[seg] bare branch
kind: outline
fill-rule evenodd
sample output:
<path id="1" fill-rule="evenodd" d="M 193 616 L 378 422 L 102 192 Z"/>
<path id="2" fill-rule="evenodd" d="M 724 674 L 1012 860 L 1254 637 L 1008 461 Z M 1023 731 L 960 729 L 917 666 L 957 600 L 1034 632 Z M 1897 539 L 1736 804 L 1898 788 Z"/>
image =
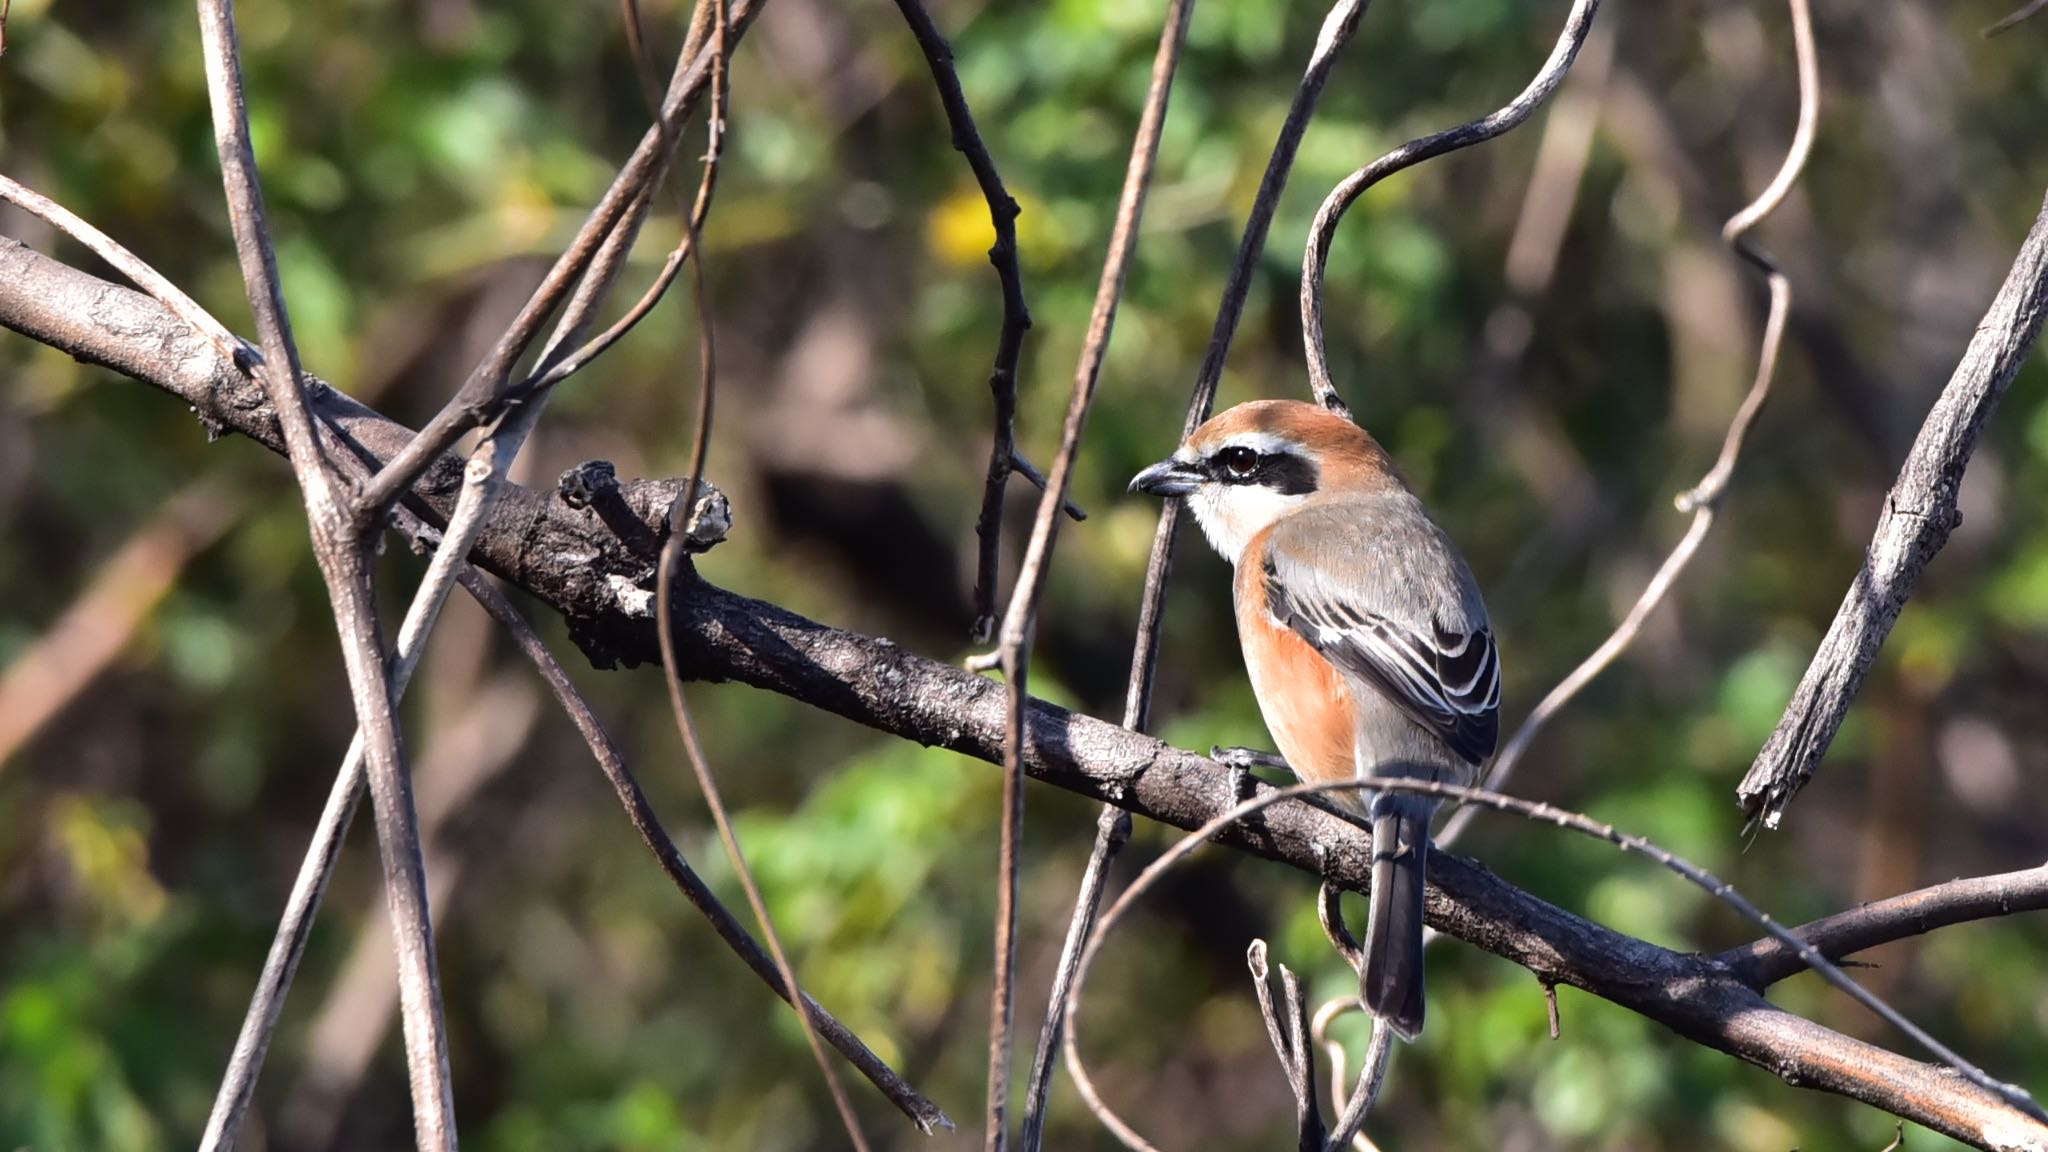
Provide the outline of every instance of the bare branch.
<path id="1" fill-rule="evenodd" d="M 231 0 L 199 0 L 203 52 L 216 141 L 238 257 L 261 342 L 264 362 L 255 369 L 277 411 L 289 456 L 309 502 L 309 513 L 328 522 L 314 525 L 316 533 L 338 527 L 340 509 L 323 505 L 335 498 L 327 488 L 326 464 L 300 385 L 301 368 L 289 324 L 249 132 Z"/>
<path id="2" fill-rule="evenodd" d="M 730 858 L 785 987 L 794 990 L 802 1002 L 798 1013 L 805 1034 L 854 1148 L 864 1151 L 868 1147 L 856 1116 L 819 1037 L 821 1023 L 811 1015 L 815 1000 L 803 993 L 737 840 L 708 765 L 682 692 L 680 677 L 671 671 L 665 676 L 676 721 L 692 767 Z M 680 551 L 680 543 L 665 548 L 658 612 L 660 621 L 671 620 L 669 599 L 673 567 L 672 553 Z M 675 667 L 673 629 L 662 625 L 658 630 L 664 644 L 667 668 Z M 679 542 L 687 535 L 679 530 L 670 539 Z"/>
<path id="3" fill-rule="evenodd" d="M 684 206 L 682 234 L 649 287 L 617 321 L 573 351 L 563 351 L 586 328 L 622 271 L 655 193 L 651 185 L 606 238 L 570 300 L 535 369 L 515 390 L 520 395 L 547 395 L 557 385 L 589 365 L 632 330 L 661 301 L 695 249 L 709 212 L 724 149 L 726 123 L 725 98 L 719 83 L 722 65 L 713 64 L 713 106 L 707 129 L 707 145 L 696 195 Z M 660 118 L 660 98 L 639 38 L 638 10 L 634 0 L 624 0 L 629 43 L 658 128 L 665 131 L 668 124 Z M 715 0 L 700 0 L 683 51 L 684 58 L 694 58 L 713 29 Z"/>
<path id="4" fill-rule="evenodd" d="M 1359 1080 L 1348 1099 L 1343 1094 L 1344 1053 L 1341 1046 L 1327 1039 L 1326 1026 L 1344 1005 L 1363 1010 L 1363 1002 L 1356 995 L 1334 999 L 1317 1012 L 1316 1039 L 1328 1049 L 1332 1063 L 1332 1088 L 1337 1122 L 1327 1142 L 1328 1152 L 1337 1152 L 1348 1144 L 1365 1143 L 1362 1133 L 1365 1121 L 1380 1092 L 1391 1060 L 1393 1034 L 1380 1017 L 1372 1016 L 1367 1053 L 1362 1062 Z M 1363 974 L 1364 951 L 1344 920 L 1341 905 L 1342 890 L 1326 879 L 1318 888 L 1317 907 L 1319 922 L 1334 949 L 1356 973 Z"/>
<path id="5" fill-rule="evenodd" d="M 1042 492 L 1047 488 L 1047 478 L 1021 454 L 1013 453 L 1011 460 L 1011 468 L 1017 474 L 1022 476 L 1037 489 Z M 1063 510 L 1068 519 L 1078 522 L 1087 520 L 1087 513 L 1070 499 L 1063 500 Z"/>
<path id="6" fill-rule="evenodd" d="M 1363 1011 L 1363 1005 L 1356 994 L 1331 998 L 1316 1010 L 1311 1023 L 1311 1037 L 1323 1050 L 1331 1065 L 1331 1090 L 1333 1110 L 1341 1117 L 1347 1108 L 1348 1102 L 1344 1085 L 1347 1060 L 1343 1045 L 1328 1034 L 1329 1025 L 1339 1016 L 1351 1011 Z M 1376 1147 L 1361 1131 L 1352 1137 L 1351 1146 L 1354 1152 L 1377 1152 Z M 1376 1082 L 1371 1089 L 1376 1094 L 1379 1086 Z M 1358 1094 L 1355 1090 L 1349 1098 L 1356 1098 Z M 1362 1071 L 1371 1066 L 1362 1063 Z M 1367 1060 L 1371 1060 L 1372 1054 L 1368 1051 Z"/>
<path id="7" fill-rule="evenodd" d="M 1314 220 L 1304 254 L 1301 288 L 1301 308 L 1306 357 L 1311 385 L 1316 401 L 1334 412 L 1349 413 L 1330 376 L 1322 320 L 1322 287 L 1329 246 L 1345 212 L 1360 195 L 1384 178 L 1426 160 L 1489 140 L 1522 124 L 1561 83 L 1591 27 L 1599 0 L 1576 0 L 1551 55 L 1526 88 L 1509 104 L 1482 118 L 1407 143 L 1353 173 L 1337 185 L 1325 199 Z"/>
<path id="8" fill-rule="evenodd" d="M 0 174 L 0 198 L 44 220 L 89 249 L 142 290 L 184 319 L 194 330 L 206 336 L 229 358 L 253 365 L 261 361 L 261 355 L 151 265 L 68 209 L 6 176 Z"/>
<path id="9" fill-rule="evenodd" d="M 1077 895 L 1067 934 L 1051 986 L 1027 1088 L 1026 1108 L 1019 1145 L 1026 1152 L 1036 1152 L 1042 1145 L 1052 1079 L 1056 1066 L 1065 1019 L 1064 1008 L 1081 947 L 1089 934 L 1107 879 L 1109 866 L 1128 841 L 1132 825 L 1130 813 L 1112 803 L 1105 803 L 1098 814 L 1097 835 Z"/>
<path id="10" fill-rule="evenodd" d="M 1326 1146 L 1327 1152 L 1338 1152 L 1360 1135 L 1371 1108 L 1376 1102 L 1383 1085 L 1391 1059 L 1394 1033 L 1376 1016 L 1372 1021 L 1367 1051 L 1362 1061 L 1359 1080 L 1343 1110 Z"/>
<path id="11" fill-rule="evenodd" d="M 360 727 L 344 758 L 305 854 L 242 1025 L 201 1144 L 201 1152 L 228 1152 L 234 1147 L 271 1040 L 365 782 L 366 729 Z M 465 559 L 491 510 L 511 464 L 539 416 L 539 404 L 519 408 L 482 440 L 469 459 L 455 509 L 404 617 L 390 668 L 390 692 L 394 703 L 402 699 Z M 354 471 L 363 471 L 359 462 L 342 459 Z"/>
<path id="12" fill-rule="evenodd" d="M 1738 787 L 1736 798 L 1751 819 L 1774 829 L 1790 801 L 1816 771 L 1882 645 L 1920 577 L 1960 520 L 1956 502 L 1962 478 L 1978 439 L 2032 347 L 2048 309 L 2048 202 L 2044 202 L 2005 280 L 1974 333 L 1954 373 L 1933 406 L 1883 506 L 1862 566 L 1778 725 Z"/>
<path id="13" fill-rule="evenodd" d="M 1172 89 L 1193 8 L 1193 0 L 1171 0 L 1154 58 L 1148 90 L 1134 136 L 1113 228 L 1076 371 L 1059 446 L 1040 499 L 1031 534 L 1001 628 L 998 651 L 1009 693 L 996 918 L 995 963 L 992 992 L 986 1148 L 998 1152 L 1007 1146 L 1012 1037 L 1018 856 L 1023 826 L 1024 705 L 1036 614 L 1065 502 L 1138 237 Z M 1042 1095 L 1027 1100 L 1026 1152 L 1035 1152 L 1044 1108 Z M 1031 1080 L 1043 1091 L 1049 1086 L 1051 1047 L 1042 1043 Z M 1058 1032 L 1057 1008 L 1049 1009 L 1045 1041 Z M 1105 824 L 1103 843 L 1122 839 Z M 1098 886 L 1105 871 L 1091 865 L 1090 873 Z"/>
<path id="14" fill-rule="evenodd" d="M 1296 1104 L 1297 1145 L 1301 1152 L 1322 1152 L 1325 1132 L 1316 1097 L 1313 1053 L 1308 1049 L 1306 1005 L 1299 978 L 1284 965 L 1280 966 L 1284 1006 L 1276 1006 L 1272 993 L 1266 941 L 1254 938 L 1248 949 L 1247 962 L 1269 1039 L 1288 1082 Z"/>
<path id="15" fill-rule="evenodd" d="M 855 1150 L 866 1152 L 867 1144 L 856 1115 L 819 1036 L 820 1027 L 811 1012 L 813 1001 L 803 993 L 734 831 L 686 703 L 679 672 L 672 621 L 672 600 L 679 569 L 689 567 L 684 553 L 705 505 L 699 498 L 711 432 L 716 388 L 715 343 L 700 257 L 693 265 L 699 320 L 699 385 L 697 422 L 688 479 L 667 514 L 669 534 L 661 550 L 656 579 L 656 631 L 661 650 L 664 677 L 676 725 L 707 806 L 785 987 L 789 989 L 803 1032 Z M 714 180 L 725 112 L 729 17 L 724 0 L 712 0 L 714 14 L 711 129 L 713 144 L 707 158 L 700 205 L 706 202 Z M 695 249 L 699 238 L 690 236 L 685 243 Z M 699 219 L 693 211 L 692 229 Z"/>
<path id="16" fill-rule="evenodd" d="M 2048 909 L 2048 865 L 2019 871 L 1955 880 L 1866 904 L 1792 929 L 1793 934 L 1832 961 L 1884 944 L 1960 923 Z M 1714 957 L 1744 983 L 1760 991 L 1808 968 L 1798 952 L 1773 936 L 1749 944 L 1722 952 Z"/>
<path id="17" fill-rule="evenodd" d="M 2030 0 L 2018 10 L 1982 29 L 1981 35 L 1988 37 L 1996 35 L 2032 18 L 2048 6 L 2048 0 Z"/>
<path id="18" fill-rule="evenodd" d="M 993 399 L 993 438 L 977 529 L 978 545 L 972 636 L 977 644 L 988 639 L 996 622 L 1003 503 L 1008 478 L 1021 456 L 1016 447 L 1017 369 L 1024 335 L 1031 325 L 1018 258 L 1016 226 L 1020 207 L 1009 194 L 979 131 L 954 66 L 952 49 L 920 0 L 895 0 L 926 60 L 949 125 L 952 147 L 964 156 L 987 204 L 995 239 L 988 256 L 996 271 L 1003 300 L 1001 321 L 989 384 Z"/>

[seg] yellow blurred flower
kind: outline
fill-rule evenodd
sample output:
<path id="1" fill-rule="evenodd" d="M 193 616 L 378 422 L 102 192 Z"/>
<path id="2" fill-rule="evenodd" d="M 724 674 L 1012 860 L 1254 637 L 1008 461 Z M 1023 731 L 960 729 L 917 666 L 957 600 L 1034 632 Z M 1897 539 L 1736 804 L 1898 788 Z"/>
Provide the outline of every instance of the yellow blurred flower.
<path id="1" fill-rule="evenodd" d="M 943 264 L 956 268 L 985 265 L 996 238 L 986 202 L 977 185 L 966 183 L 956 189 L 931 211 L 926 221 L 927 245 Z M 1020 258 L 1026 263 L 1040 263 L 1056 258 L 1065 246 L 1060 229 L 1042 203 L 1011 191 L 1020 208 L 1017 224 Z"/>
<path id="2" fill-rule="evenodd" d="M 84 796 L 69 794 L 56 797 L 51 806 L 50 828 L 53 848 L 70 872 L 81 896 L 100 914 L 132 924 L 146 924 L 163 913 L 168 898 L 149 870 L 147 841 L 136 817 L 113 805 L 98 803 Z"/>

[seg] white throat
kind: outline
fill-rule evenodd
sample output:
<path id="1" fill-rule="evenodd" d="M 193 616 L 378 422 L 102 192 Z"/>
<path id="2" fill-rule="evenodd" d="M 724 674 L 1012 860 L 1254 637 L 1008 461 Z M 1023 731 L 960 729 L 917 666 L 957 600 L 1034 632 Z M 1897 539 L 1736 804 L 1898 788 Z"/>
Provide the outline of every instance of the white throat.
<path id="1" fill-rule="evenodd" d="M 1301 495 L 1286 495 L 1262 486 L 1206 484 L 1185 499 L 1214 549 L 1234 566 L 1238 564 L 1252 538 L 1303 503 L 1306 497 Z"/>

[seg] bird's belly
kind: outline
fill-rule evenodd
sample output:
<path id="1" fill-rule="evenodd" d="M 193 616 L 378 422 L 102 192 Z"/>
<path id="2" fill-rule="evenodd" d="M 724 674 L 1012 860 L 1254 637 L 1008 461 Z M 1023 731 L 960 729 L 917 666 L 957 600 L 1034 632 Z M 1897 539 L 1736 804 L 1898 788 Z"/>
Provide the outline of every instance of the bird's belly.
<path id="1" fill-rule="evenodd" d="M 1263 718 L 1281 756 L 1302 780 L 1316 782 L 1353 778 L 1357 771 L 1354 749 L 1355 722 L 1351 695 L 1338 671 L 1292 631 L 1262 618 L 1262 611 L 1251 619 L 1240 618 L 1241 638 L 1254 691 Z"/>

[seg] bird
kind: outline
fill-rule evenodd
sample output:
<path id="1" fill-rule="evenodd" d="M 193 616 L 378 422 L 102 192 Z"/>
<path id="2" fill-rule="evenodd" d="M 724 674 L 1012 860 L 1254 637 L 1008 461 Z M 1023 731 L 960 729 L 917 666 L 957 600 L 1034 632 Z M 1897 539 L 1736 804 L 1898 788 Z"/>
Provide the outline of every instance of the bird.
<path id="1" fill-rule="evenodd" d="M 1129 491 L 1183 499 L 1214 549 L 1232 564 L 1235 613 L 1245 666 L 1264 721 L 1287 765 L 1305 782 L 1371 777 L 1413 777 L 1470 786 L 1496 750 L 1501 683 L 1500 659 L 1480 588 L 1456 546 L 1408 486 L 1381 445 L 1356 422 L 1317 405 L 1288 399 L 1240 403 L 1200 425 L 1169 458 L 1136 474 Z M 1333 792 L 1340 804 L 1370 820 L 1373 855 L 1360 995 L 1366 1009 L 1406 1041 L 1419 1036 L 1425 1015 L 1422 963 L 1424 879 L 1435 796 L 1362 790 Z"/>

